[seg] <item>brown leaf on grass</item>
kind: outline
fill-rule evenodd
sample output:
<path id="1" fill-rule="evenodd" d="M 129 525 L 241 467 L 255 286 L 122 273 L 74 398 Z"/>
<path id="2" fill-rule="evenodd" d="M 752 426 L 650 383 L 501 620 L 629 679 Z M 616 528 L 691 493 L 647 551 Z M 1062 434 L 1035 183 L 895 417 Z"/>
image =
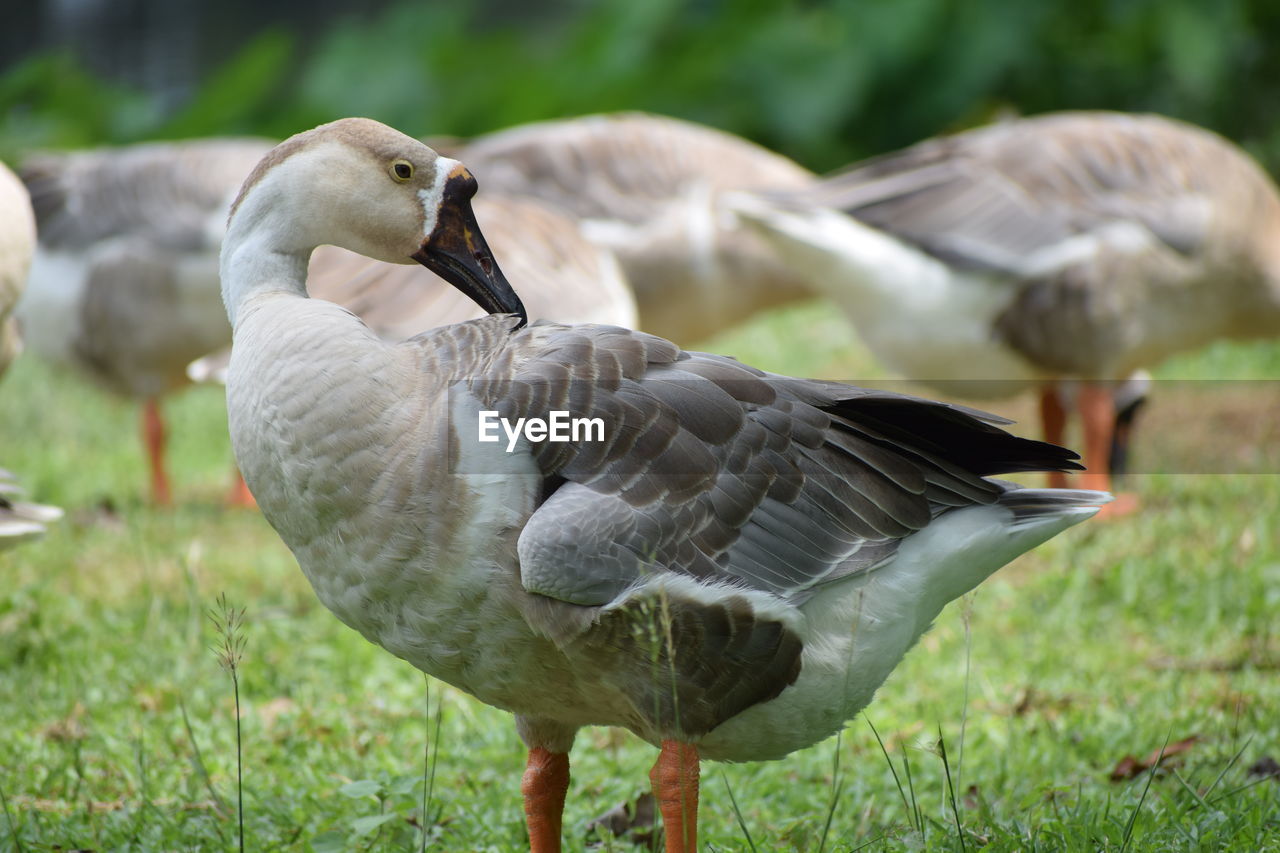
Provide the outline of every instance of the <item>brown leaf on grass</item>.
<path id="1" fill-rule="evenodd" d="M 1181 740 L 1169 743 L 1162 749 L 1155 750 L 1142 759 L 1129 755 L 1123 756 L 1109 775 L 1109 779 L 1114 782 L 1124 781 L 1132 779 L 1155 766 L 1158 762 L 1163 765 L 1167 763 L 1169 759 L 1187 752 L 1193 744 L 1197 743 L 1200 739 L 1198 735 L 1192 735 Z"/>
<path id="2" fill-rule="evenodd" d="M 655 833 L 659 831 L 656 818 L 655 798 L 650 792 L 640 794 L 634 801 L 622 803 L 589 822 L 586 827 L 588 835 L 621 839 L 627 839 L 636 844 L 647 847 L 653 845 Z"/>
<path id="3" fill-rule="evenodd" d="M 1128 780 L 1136 777 L 1146 768 L 1133 755 L 1125 755 L 1117 764 L 1110 774 L 1109 779 L 1114 782 Z"/>

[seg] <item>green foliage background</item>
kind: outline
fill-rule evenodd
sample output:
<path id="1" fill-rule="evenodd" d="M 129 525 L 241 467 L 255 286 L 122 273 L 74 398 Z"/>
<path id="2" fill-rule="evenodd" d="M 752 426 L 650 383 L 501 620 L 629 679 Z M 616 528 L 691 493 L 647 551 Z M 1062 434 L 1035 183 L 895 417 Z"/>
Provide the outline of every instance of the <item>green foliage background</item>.
<path id="1" fill-rule="evenodd" d="M 353 13 L 333 19 L 317 38 L 277 28 L 248 37 L 210 73 L 186 105 L 166 113 L 143 93 L 94 79 L 70 53 L 54 51 L 30 57 L 0 74 L 0 156 L 12 158 L 31 147 L 61 147 L 192 136 L 249 133 L 281 137 L 337 116 L 370 115 L 416 135 L 473 135 L 519 122 L 617 109 L 645 109 L 701 121 L 753 138 L 820 170 L 989 119 L 1000 113 L 1093 108 L 1162 112 L 1213 128 L 1242 143 L 1274 171 L 1280 168 L 1280 5 L 1271 0 L 840 0 L 813 3 L 796 0 L 607 0 L 551 5 L 535 14 L 510 2 L 452 3 L 403 0 L 372 16 Z"/>

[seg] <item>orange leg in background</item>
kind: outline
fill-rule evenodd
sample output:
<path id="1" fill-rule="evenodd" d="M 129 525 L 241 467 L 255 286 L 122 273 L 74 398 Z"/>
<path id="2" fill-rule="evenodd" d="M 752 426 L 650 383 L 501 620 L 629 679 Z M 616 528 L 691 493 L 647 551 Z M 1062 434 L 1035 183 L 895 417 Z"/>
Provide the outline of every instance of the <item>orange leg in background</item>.
<path id="1" fill-rule="evenodd" d="M 1109 466 L 1113 434 L 1115 427 L 1115 404 L 1111 387 L 1082 382 L 1077 397 L 1084 433 L 1084 459 L 1088 469 L 1080 477 L 1080 488 L 1111 491 L 1111 480 Z M 1116 500 L 1101 509 L 1098 518 L 1118 518 L 1135 512 L 1139 507 L 1138 497 L 1132 493 L 1116 494 Z"/>
<path id="2" fill-rule="evenodd" d="M 170 507 L 172 503 L 169 481 L 165 468 L 164 456 L 166 440 L 166 431 L 157 398 L 149 398 L 143 404 L 142 417 L 143 439 L 147 451 L 150 470 L 152 502 L 159 507 Z"/>
<path id="3" fill-rule="evenodd" d="M 1041 388 L 1039 404 L 1044 441 L 1065 447 L 1067 415 L 1062 403 L 1058 388 L 1054 383 Z M 1053 488 L 1068 488 L 1068 478 L 1066 472 L 1048 472 L 1048 487 Z"/>
<path id="4" fill-rule="evenodd" d="M 257 507 L 256 500 L 248 488 L 238 468 L 233 468 L 233 484 L 227 498 L 227 504 L 232 507 L 246 508 L 251 509 Z"/>
<path id="5" fill-rule="evenodd" d="M 665 832 L 665 853 L 697 853 L 697 821 L 699 786 L 699 756 L 696 746 L 666 739 L 662 744 L 660 754 L 650 773 L 652 788 L 662 816 Z"/>
<path id="6" fill-rule="evenodd" d="M 561 834 L 563 810 L 569 782 L 569 761 L 567 753 L 554 753 L 542 747 L 530 749 L 526 770 L 523 776 L 521 787 L 530 841 L 530 853 L 558 853 L 561 849 Z"/>

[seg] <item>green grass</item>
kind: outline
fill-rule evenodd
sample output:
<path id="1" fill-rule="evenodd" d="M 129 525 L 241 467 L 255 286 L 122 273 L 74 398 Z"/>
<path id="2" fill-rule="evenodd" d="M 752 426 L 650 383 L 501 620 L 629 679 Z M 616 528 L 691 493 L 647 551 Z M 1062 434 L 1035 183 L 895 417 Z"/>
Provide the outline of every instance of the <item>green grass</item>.
<path id="1" fill-rule="evenodd" d="M 0 464 L 17 471 L 38 499 L 63 505 L 69 516 L 43 540 L 0 557 L 0 850 L 230 849 L 236 846 L 235 733 L 232 684 L 211 648 L 220 642 L 206 615 L 220 593 L 245 610 L 245 654 L 238 667 L 243 723 L 247 849 L 418 850 L 425 752 L 440 708 L 442 725 L 428 815 L 428 847 L 440 850 L 517 850 L 526 844 L 518 791 L 524 755 L 508 716 L 422 676 L 342 626 L 318 604 L 288 552 L 257 513 L 221 509 L 231 462 L 219 390 L 195 388 L 169 403 L 177 508 L 166 513 L 147 508 L 134 409 L 25 357 L 0 384 Z M 1280 476 L 1146 474 L 1134 479 L 1147 510 L 1135 520 L 1075 528 L 1004 570 L 940 619 L 845 734 L 780 762 L 703 768 L 702 840 L 712 849 L 804 850 L 828 850 L 1113 850 L 1199 850 L 1280 850 L 1280 783 L 1249 776 L 1247 769 L 1265 756 L 1280 759 Z M 812 304 L 772 315 L 707 346 L 776 370 L 826 376 L 881 377 L 831 308 Z M 623 732 L 587 729 L 578 738 L 565 826 L 568 850 L 583 850 L 588 820 L 644 791 L 655 751 Z M 1218 346 L 1162 368 L 1163 377 L 1280 377 L 1280 345 Z M 1124 755 L 1147 755 L 1194 734 L 1199 739 L 1159 774 L 1112 783 L 1107 776 Z M 1259 400 L 1254 417 L 1274 420 L 1278 410 Z"/>

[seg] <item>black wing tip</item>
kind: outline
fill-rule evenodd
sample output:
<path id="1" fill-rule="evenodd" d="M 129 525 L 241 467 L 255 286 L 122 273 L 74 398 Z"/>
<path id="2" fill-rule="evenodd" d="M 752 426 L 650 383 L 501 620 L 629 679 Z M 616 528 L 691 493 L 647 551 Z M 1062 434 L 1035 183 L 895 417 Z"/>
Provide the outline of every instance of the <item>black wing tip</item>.
<path id="1" fill-rule="evenodd" d="M 822 408 L 831 414 L 848 419 L 855 424 L 860 421 L 874 423 L 891 431 L 895 442 L 925 450 L 980 476 L 1027 472 L 1064 472 L 1085 470 L 1078 453 L 1055 444 L 1015 435 L 1000 427 L 1012 421 L 966 407 L 886 392 L 854 395 Z"/>

